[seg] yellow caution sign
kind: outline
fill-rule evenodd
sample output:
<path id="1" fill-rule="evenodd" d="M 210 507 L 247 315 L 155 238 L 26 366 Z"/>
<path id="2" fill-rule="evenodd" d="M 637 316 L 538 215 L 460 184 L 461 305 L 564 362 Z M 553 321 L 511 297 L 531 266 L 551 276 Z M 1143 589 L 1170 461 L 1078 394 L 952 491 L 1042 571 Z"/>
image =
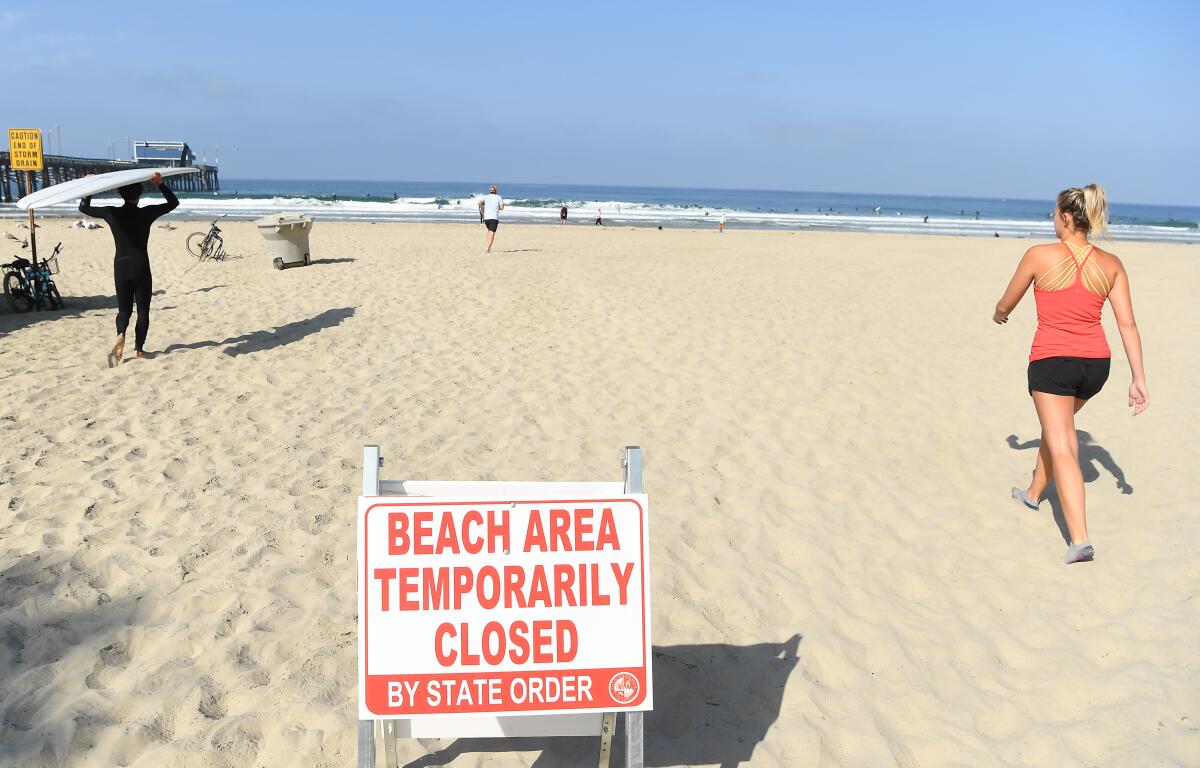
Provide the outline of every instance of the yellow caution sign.
<path id="1" fill-rule="evenodd" d="M 44 168 L 42 145 L 41 129 L 17 129 L 9 129 L 9 139 L 11 168 L 16 171 L 40 171 Z"/>

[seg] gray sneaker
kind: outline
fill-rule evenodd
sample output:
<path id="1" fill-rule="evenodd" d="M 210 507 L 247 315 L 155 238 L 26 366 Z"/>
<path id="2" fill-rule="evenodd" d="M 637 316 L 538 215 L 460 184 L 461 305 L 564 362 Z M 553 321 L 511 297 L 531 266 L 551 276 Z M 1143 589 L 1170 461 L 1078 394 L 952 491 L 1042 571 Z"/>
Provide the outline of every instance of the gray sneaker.
<path id="1" fill-rule="evenodd" d="M 1012 498 L 1017 499 L 1030 509 L 1035 510 L 1039 508 L 1038 503 L 1029 498 L 1025 490 L 1015 487 L 1013 487 L 1011 492 Z"/>
<path id="2" fill-rule="evenodd" d="M 1070 544 L 1064 556 L 1064 560 L 1065 564 L 1071 564 L 1079 562 L 1088 562 L 1094 560 L 1094 549 L 1090 542 L 1086 541 L 1078 545 Z"/>

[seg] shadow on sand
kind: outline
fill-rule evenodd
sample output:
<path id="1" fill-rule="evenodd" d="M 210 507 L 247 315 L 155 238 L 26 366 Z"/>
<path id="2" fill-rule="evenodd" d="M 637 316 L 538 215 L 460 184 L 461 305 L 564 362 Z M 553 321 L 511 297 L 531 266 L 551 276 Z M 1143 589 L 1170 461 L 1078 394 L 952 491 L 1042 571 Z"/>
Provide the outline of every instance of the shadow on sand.
<path id="1" fill-rule="evenodd" d="M 26 313 L 17 313 L 12 311 L 5 300 L 0 299 L 0 338 L 24 327 L 40 322 L 47 322 L 64 318 L 76 318 L 91 310 L 117 309 L 117 299 L 115 295 L 103 295 L 79 296 L 63 295 L 64 308 L 56 310 L 33 311 Z M 152 305 L 152 312 L 174 308 L 167 306 Z M 157 290 L 152 294 L 156 297 L 163 295 L 164 290 Z"/>
<path id="2" fill-rule="evenodd" d="M 344 307 L 325 311 L 311 318 L 288 323 L 271 330 L 261 330 L 218 341 L 205 341 L 170 345 L 160 352 L 150 355 L 152 357 L 169 354 L 182 350 L 197 349 L 224 346 L 224 355 L 237 356 L 272 349 L 289 344 L 321 331 L 338 325 L 356 313 L 354 307 Z"/>
<path id="3" fill-rule="evenodd" d="M 311 260 L 310 265 L 351 263 L 356 262 L 358 259 L 347 257 L 341 257 L 337 258 L 328 258 Z"/>
<path id="4" fill-rule="evenodd" d="M 102 717 L 93 726 L 85 715 L 63 716 L 80 705 L 69 700 L 55 678 L 74 665 L 90 671 L 85 681 L 86 687 L 103 691 L 105 676 L 130 664 L 131 651 L 118 637 L 122 628 L 135 625 L 143 609 L 142 596 L 130 596 L 114 599 L 90 586 L 72 566 L 70 553 L 46 551 L 27 554 L 0 572 L 0 754 L 0 765 L 69 764 L 72 754 L 83 750 L 87 739 L 71 739 L 65 755 L 48 754 L 48 742 L 69 740 L 51 736 L 57 731 L 60 737 L 73 731 L 94 739 L 86 730 L 104 725 Z"/>
<path id="5" fill-rule="evenodd" d="M 1122 494 L 1131 495 L 1135 490 L 1126 480 L 1124 472 L 1108 451 L 1098 444 L 1087 431 L 1077 430 L 1077 434 L 1080 468 L 1085 484 L 1094 482 L 1102 477 L 1099 467 L 1109 472 L 1116 481 L 1116 485 Z M 1070 536 L 1066 525 L 1061 502 L 1053 479 L 1043 495 L 1043 499 L 1050 503 L 1055 522 L 1065 542 L 1070 544 Z M 1040 439 L 1033 439 L 1022 443 L 1016 435 L 1008 435 L 1007 440 L 1009 447 L 1015 450 L 1038 450 L 1040 446 Z"/>
<path id="6" fill-rule="evenodd" d="M 657 646 L 653 649 L 654 710 L 646 714 L 644 724 L 644 757 L 646 766 L 706 766 L 716 764 L 724 768 L 733 768 L 751 759 L 754 750 L 778 717 L 787 680 L 798 662 L 799 633 L 784 642 L 739 646 L 725 644 Z M 458 739 L 446 748 L 408 763 L 406 768 L 426 768 L 448 764 L 464 753 L 542 751 L 533 768 L 570 768 L 597 763 L 599 741 L 597 737 Z M 623 718 L 618 718 L 612 766 L 624 765 Z"/>
<path id="7" fill-rule="evenodd" d="M 199 293 L 206 293 L 221 288 L 228 287 L 228 284 L 219 284 L 216 285 L 195 289 L 178 295 L 183 296 Z"/>
<path id="8" fill-rule="evenodd" d="M 77 317 L 88 311 L 98 309 L 116 308 L 117 304 L 115 295 L 98 295 L 94 296 L 64 296 L 64 308 L 57 310 L 32 311 L 27 313 L 19 313 L 12 311 L 6 301 L 0 298 L 0 336 L 6 335 L 14 331 L 35 323 L 51 321 L 66 317 Z"/>

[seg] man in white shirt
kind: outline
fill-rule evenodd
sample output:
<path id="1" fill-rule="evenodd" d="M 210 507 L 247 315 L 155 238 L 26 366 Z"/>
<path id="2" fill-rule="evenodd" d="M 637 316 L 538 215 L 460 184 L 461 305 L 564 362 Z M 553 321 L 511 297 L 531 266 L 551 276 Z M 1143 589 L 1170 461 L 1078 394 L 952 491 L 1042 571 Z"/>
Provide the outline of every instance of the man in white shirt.
<path id="1" fill-rule="evenodd" d="M 490 187 L 490 192 L 479 201 L 479 206 L 482 218 L 487 230 L 487 253 L 491 252 L 496 230 L 499 224 L 499 211 L 504 208 L 504 203 L 497 191 L 497 187 L 494 185 Z"/>

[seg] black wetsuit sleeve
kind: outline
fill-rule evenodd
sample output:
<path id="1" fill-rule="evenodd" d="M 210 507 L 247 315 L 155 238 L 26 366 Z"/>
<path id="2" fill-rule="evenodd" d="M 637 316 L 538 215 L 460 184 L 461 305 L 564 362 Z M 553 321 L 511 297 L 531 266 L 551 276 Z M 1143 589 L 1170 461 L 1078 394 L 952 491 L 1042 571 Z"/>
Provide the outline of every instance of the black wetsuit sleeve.
<path id="1" fill-rule="evenodd" d="M 146 206 L 146 210 L 153 212 L 153 218 L 157 218 L 168 213 L 178 207 L 179 203 L 178 199 L 171 189 L 164 183 L 158 184 L 158 189 L 165 199 L 165 203 L 152 206 Z"/>
<path id="2" fill-rule="evenodd" d="M 81 199 L 79 206 L 79 211 L 84 214 L 90 216 L 103 219 L 107 221 L 108 219 L 107 213 L 112 209 L 108 206 L 95 206 L 91 205 L 91 196 L 90 195 Z"/>

